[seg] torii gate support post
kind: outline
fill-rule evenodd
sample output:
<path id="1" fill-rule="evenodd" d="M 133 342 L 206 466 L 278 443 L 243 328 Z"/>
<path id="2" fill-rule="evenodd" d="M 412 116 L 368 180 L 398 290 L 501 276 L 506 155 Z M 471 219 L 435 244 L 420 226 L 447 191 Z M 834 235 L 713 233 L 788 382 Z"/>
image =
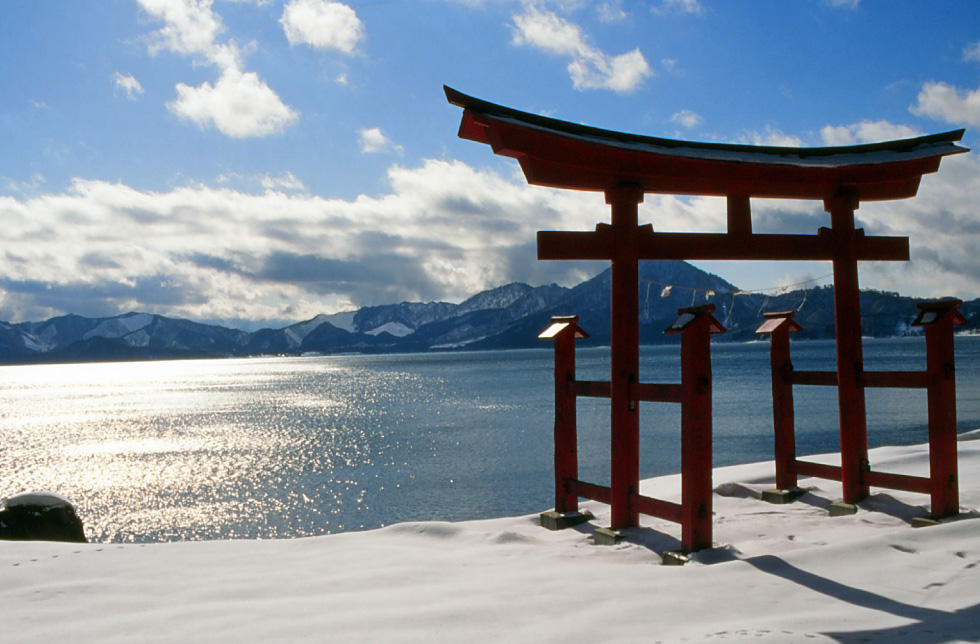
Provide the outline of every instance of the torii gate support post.
<path id="1" fill-rule="evenodd" d="M 955 376 L 953 326 L 966 320 L 954 309 L 962 302 L 950 301 L 942 303 L 947 305 L 946 311 L 937 311 L 939 318 L 933 323 L 926 325 L 927 367 L 927 395 L 930 454 L 930 494 L 932 518 L 939 519 L 959 513 Z M 927 305 L 919 305 L 926 312 Z"/>
<path id="2" fill-rule="evenodd" d="M 681 346 L 682 409 L 681 414 L 681 469 L 682 479 L 681 506 L 682 546 L 685 553 L 712 547 L 712 380 L 710 350 L 710 337 L 714 320 L 710 315 L 701 315 L 682 331 Z"/>
<path id="3" fill-rule="evenodd" d="M 793 319 L 794 311 L 764 313 L 765 321 L 755 333 L 768 333 L 770 337 L 770 358 L 772 378 L 772 391 L 774 430 L 775 474 L 777 491 L 787 491 L 797 486 L 795 434 L 795 413 L 793 387 L 790 378 L 793 368 L 790 351 L 789 333 L 803 330 Z"/>
<path id="4" fill-rule="evenodd" d="M 825 201 L 825 209 L 830 213 L 834 243 L 833 260 L 838 389 L 843 503 L 853 504 L 869 496 L 869 486 L 863 479 L 863 471 L 869 468 L 865 398 L 862 380 L 863 366 L 863 353 L 861 333 L 860 293 L 858 280 L 857 247 L 858 232 L 855 228 L 854 213 L 858 206 L 856 198 L 849 194 L 842 193 Z"/>
<path id="5" fill-rule="evenodd" d="M 632 497 L 639 492 L 639 410 L 631 395 L 633 384 L 639 381 L 639 353 L 638 206 L 643 200 L 644 193 L 639 187 L 625 184 L 606 191 L 606 203 L 611 206 L 612 251 L 611 268 L 611 403 L 611 456 L 610 485 L 611 527 L 615 529 L 639 526 L 639 514 Z"/>
<path id="6" fill-rule="evenodd" d="M 579 512 L 578 495 L 572 487 L 578 476 L 577 439 L 577 399 L 575 367 L 575 339 L 590 337 L 577 323 L 578 315 L 565 316 L 553 316 L 549 327 L 538 338 L 553 339 L 555 354 L 554 380 L 555 384 L 554 463 L 555 487 L 555 510 L 540 514 L 542 527 L 552 530 L 559 530 L 576 525 L 592 519 L 593 515 L 588 512 Z"/>
<path id="7" fill-rule="evenodd" d="M 572 388 L 576 380 L 575 363 L 575 339 L 589 336 L 577 326 L 578 316 L 553 316 L 551 326 L 539 336 L 543 338 L 552 337 L 554 344 L 555 419 L 554 438 L 555 509 L 560 514 L 578 512 L 578 496 L 570 491 L 569 481 L 578 478 L 577 440 L 577 420 L 576 395 Z"/>

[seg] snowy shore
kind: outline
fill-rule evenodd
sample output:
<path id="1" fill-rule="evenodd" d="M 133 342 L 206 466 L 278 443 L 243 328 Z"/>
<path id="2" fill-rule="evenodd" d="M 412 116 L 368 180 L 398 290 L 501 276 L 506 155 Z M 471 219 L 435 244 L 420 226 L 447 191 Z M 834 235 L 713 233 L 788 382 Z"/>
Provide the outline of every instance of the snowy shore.
<path id="1" fill-rule="evenodd" d="M 608 523 L 608 507 L 597 503 L 584 504 L 598 516 L 594 523 L 554 533 L 540 527 L 536 516 L 457 523 L 407 523 L 372 531 L 293 540 L 200 542 L 136 545 L 0 542 L 0 638 L 4 643 L 70 641 L 78 644 L 118 642 L 672 642 L 697 641 L 949 643 L 980 642 L 980 441 L 959 442 L 962 516 L 933 527 L 912 529 L 910 518 L 926 514 L 927 496 L 875 489 L 856 515 L 830 518 L 825 508 L 840 497 L 839 484 L 809 478 L 800 482 L 810 492 L 790 506 L 769 505 L 759 500 L 760 492 L 773 486 L 772 462 L 715 469 L 715 548 L 697 554 L 688 566 L 662 566 L 659 553 L 678 547 L 678 526 L 646 517 L 642 528 L 628 530 L 626 542 L 610 547 L 592 545 L 590 531 Z M 877 470 L 926 475 L 929 460 L 924 446 L 873 449 L 871 461 Z M 672 500 L 679 496 L 679 477 L 669 476 L 643 482 L 642 493 Z"/>

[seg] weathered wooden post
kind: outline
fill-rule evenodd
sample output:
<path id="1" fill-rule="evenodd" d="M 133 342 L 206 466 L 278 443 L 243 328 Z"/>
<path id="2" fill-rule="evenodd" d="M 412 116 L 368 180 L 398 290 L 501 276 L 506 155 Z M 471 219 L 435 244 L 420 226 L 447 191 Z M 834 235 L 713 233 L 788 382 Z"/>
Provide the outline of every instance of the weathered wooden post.
<path id="1" fill-rule="evenodd" d="M 918 303 L 920 312 L 912 325 L 925 327 L 927 351 L 927 391 L 930 475 L 931 514 L 933 519 L 938 519 L 959 513 L 956 413 L 956 404 L 953 326 L 967 321 L 957 309 L 962 303 L 959 299 Z"/>
<path id="2" fill-rule="evenodd" d="M 606 201 L 611 207 L 611 229 L 613 233 L 611 268 L 611 376 L 610 380 L 611 392 L 610 410 L 611 418 L 611 527 L 615 529 L 639 525 L 639 513 L 632 499 L 639 491 L 639 409 L 632 397 L 633 386 L 639 381 L 639 356 L 638 206 L 643 201 L 644 193 L 638 186 L 623 184 L 606 191 Z"/>
<path id="3" fill-rule="evenodd" d="M 575 380 L 575 339 L 590 337 L 578 324 L 578 316 L 553 316 L 549 327 L 537 337 L 544 339 L 553 339 L 555 354 L 554 381 L 555 387 L 554 460 L 555 490 L 555 511 L 543 513 L 541 517 L 542 525 L 550 529 L 557 530 L 586 521 L 591 517 L 578 512 L 578 495 L 571 489 L 570 481 L 578 479 L 576 394 L 574 388 Z"/>
<path id="4" fill-rule="evenodd" d="M 844 504 L 853 504 L 869 495 L 869 486 L 862 473 L 869 468 L 865 395 L 863 384 L 863 352 L 858 271 L 858 247 L 864 233 L 855 229 L 854 213 L 858 206 L 858 199 L 852 194 L 841 192 L 825 201 L 825 208 L 831 215 L 831 228 L 829 232 L 833 237 L 833 259 L 836 345 L 837 349 L 837 385 L 839 405 L 842 491 Z"/>
<path id="5" fill-rule="evenodd" d="M 764 313 L 765 322 L 756 330 L 756 334 L 769 334 L 773 408 L 776 490 L 764 493 L 763 498 L 771 502 L 784 503 L 790 501 L 797 495 L 793 490 L 797 484 L 795 433 L 795 416 L 793 386 L 790 377 L 793 370 L 790 353 L 789 333 L 801 331 L 802 327 L 792 319 L 794 315 L 793 311 Z"/>
<path id="6" fill-rule="evenodd" d="M 691 552 L 712 546 L 712 380 L 710 350 L 710 334 L 725 332 L 725 328 L 710 314 L 716 309 L 713 304 L 677 310 L 680 317 L 664 332 L 669 333 L 681 333 L 681 451 L 681 471 L 682 477 L 681 506 L 682 546 L 685 552 Z"/>

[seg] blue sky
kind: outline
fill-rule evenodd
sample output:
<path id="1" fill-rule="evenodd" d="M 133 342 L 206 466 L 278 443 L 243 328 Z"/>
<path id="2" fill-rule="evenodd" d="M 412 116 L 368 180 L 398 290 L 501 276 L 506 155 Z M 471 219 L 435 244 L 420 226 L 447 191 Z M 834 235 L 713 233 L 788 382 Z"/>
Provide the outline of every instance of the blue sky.
<path id="1" fill-rule="evenodd" d="M 527 187 L 514 161 L 494 157 L 488 147 L 456 138 L 460 110 L 446 103 L 441 85 L 516 108 L 617 130 L 682 139 L 785 145 L 842 145 L 965 128 L 964 146 L 980 149 L 980 11 L 975 2 L 761 1 L 398 0 L 342 3 L 322 0 L 101 0 L 97 2 L 8 2 L 0 20 L 0 320 L 19 321 L 67 313 L 95 316 L 138 310 L 247 327 L 294 322 L 325 312 L 406 300 L 459 300 L 480 290 L 512 281 L 574 283 L 604 268 L 601 264 L 535 261 L 534 232 L 539 229 L 589 229 L 609 216 L 600 196 Z M 945 160 L 939 174 L 926 176 L 916 200 L 864 205 L 856 214 L 869 233 L 910 236 L 913 262 L 862 266 L 862 285 L 916 295 L 980 296 L 977 205 L 980 201 L 980 157 L 974 152 Z M 724 228 L 723 200 L 648 196 L 640 216 L 659 230 L 715 231 Z M 827 275 L 826 263 L 700 263 L 743 288 L 775 287 Z M 812 233 L 827 222 L 819 204 L 756 201 L 753 205 L 757 230 Z"/>

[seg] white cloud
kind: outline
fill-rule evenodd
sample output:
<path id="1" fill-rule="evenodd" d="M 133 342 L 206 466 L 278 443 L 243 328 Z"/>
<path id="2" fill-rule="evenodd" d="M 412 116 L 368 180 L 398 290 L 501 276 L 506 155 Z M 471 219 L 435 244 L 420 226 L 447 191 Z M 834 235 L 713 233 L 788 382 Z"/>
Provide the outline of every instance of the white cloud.
<path id="1" fill-rule="evenodd" d="M 458 162 L 430 160 L 415 168 L 395 166 L 389 170 L 390 193 L 377 197 L 362 196 L 352 200 L 326 199 L 299 191 L 302 182 L 288 173 L 265 180 L 266 191 L 255 195 L 225 187 L 189 186 L 162 192 L 141 191 L 119 183 L 76 180 L 69 192 L 28 197 L 0 197 L 0 246 L 12 252 L 0 254 L 0 298 L 4 300 L 5 319 L 36 319 L 64 312 L 92 315 L 141 310 L 202 320 L 281 320 L 336 310 L 339 302 L 358 306 L 407 300 L 462 299 L 478 291 L 512 281 L 576 283 L 597 269 L 572 262 L 537 262 L 533 239 L 540 221 L 565 229 L 589 229 L 603 209 L 602 196 L 534 188 Z"/>
<path id="2" fill-rule="evenodd" d="M 191 56 L 202 56 L 208 62 L 222 69 L 237 68 L 241 66 L 240 52 L 234 42 L 220 44 L 216 40 L 226 29 L 220 18 L 211 8 L 212 0 L 138 0 L 143 9 L 152 17 L 164 23 L 163 27 L 155 33 L 150 45 L 151 54 L 166 50 L 180 55 Z"/>
<path id="3" fill-rule="evenodd" d="M 352 53 L 364 35 L 364 26 L 354 10 L 343 3 L 320 0 L 291 0 L 284 8 L 280 21 L 290 44 L 306 44 L 318 49 L 334 50 L 348 54 Z"/>
<path id="4" fill-rule="evenodd" d="M 964 60 L 971 61 L 976 61 L 980 62 L 980 41 L 971 45 L 964 49 L 963 56 Z"/>
<path id="5" fill-rule="evenodd" d="M 586 42 L 585 36 L 577 25 L 561 18 L 553 13 L 540 10 L 532 5 L 528 5 L 523 14 L 515 15 L 513 19 L 516 29 L 514 35 L 514 44 L 534 46 L 552 54 L 574 56 L 581 55 L 583 51 L 589 56 L 593 50 Z"/>
<path id="6" fill-rule="evenodd" d="M 269 191 L 305 191 L 305 186 L 302 181 L 290 172 L 287 172 L 277 177 L 269 175 L 263 176 L 260 181 L 263 188 Z"/>
<path id="7" fill-rule="evenodd" d="M 960 126 L 980 127 L 980 88 L 973 90 L 962 90 L 946 83 L 925 83 L 917 98 L 917 103 L 910 108 L 911 113 L 922 116 L 927 116 Z"/>
<path id="8" fill-rule="evenodd" d="M 799 147 L 803 146 L 803 141 L 800 137 L 786 133 L 778 129 L 771 126 L 767 126 L 763 131 L 752 131 L 742 132 L 738 138 L 738 142 L 746 144 L 766 146 L 789 147 Z"/>
<path id="9" fill-rule="evenodd" d="M 609 89 L 619 92 L 630 92 L 641 84 L 643 80 L 652 74 L 652 70 L 638 48 L 630 52 L 612 57 L 601 55 L 593 57 L 578 57 L 567 66 L 574 85 L 577 89 Z"/>
<path id="10" fill-rule="evenodd" d="M 359 140 L 361 152 L 365 154 L 384 152 L 388 151 L 399 152 L 403 151 L 402 146 L 395 144 L 386 137 L 378 127 L 359 130 Z"/>
<path id="11" fill-rule="evenodd" d="M 234 41 L 218 42 L 218 38 L 227 30 L 220 18 L 212 9 L 212 0 L 138 0 L 146 13 L 165 24 L 154 35 L 150 45 L 150 53 L 155 54 L 165 50 L 181 55 L 202 58 L 205 62 L 218 68 L 220 76 L 214 85 L 206 82 L 196 88 L 183 83 L 176 84 L 177 98 L 167 104 L 169 110 L 183 119 L 195 123 L 203 128 L 214 126 L 225 135 L 235 138 L 266 136 L 280 132 L 298 119 L 298 113 L 284 103 L 276 93 L 255 72 L 243 72 L 242 51 Z"/>
<path id="12" fill-rule="evenodd" d="M 126 93 L 127 97 L 131 100 L 135 100 L 138 95 L 142 94 L 144 90 L 138 80 L 131 75 L 125 75 L 117 71 L 114 76 L 114 80 L 116 87 Z"/>
<path id="13" fill-rule="evenodd" d="M 213 87 L 209 82 L 195 88 L 182 83 L 177 85 L 177 99 L 167 104 L 168 108 L 179 117 L 197 124 L 203 128 L 214 126 L 225 135 L 235 138 L 265 136 L 279 132 L 297 120 L 299 114 L 283 103 L 276 94 L 253 72 L 242 73 L 236 70 L 226 70 Z"/>
<path id="14" fill-rule="evenodd" d="M 829 4 L 835 7 L 841 7 L 849 9 L 857 9 L 859 5 L 861 0 L 827 0 Z"/>
<path id="15" fill-rule="evenodd" d="M 6 185 L 9 191 L 28 194 L 37 192 L 46 182 L 45 177 L 39 173 L 34 173 L 28 181 L 18 181 L 5 177 L 0 177 Z"/>
<path id="16" fill-rule="evenodd" d="M 976 217 L 976 205 L 980 200 L 980 154 L 968 153 L 943 159 L 939 172 L 923 176 L 917 197 L 901 201 L 863 204 L 857 214 L 872 234 L 909 236 L 911 249 L 911 263 L 870 263 L 863 276 L 873 279 L 878 288 L 906 293 L 910 292 L 933 297 L 952 295 L 971 299 L 977 296 L 977 285 L 980 281 L 980 224 Z"/>
<path id="17" fill-rule="evenodd" d="M 600 3 L 597 9 L 600 21 L 607 23 L 621 22 L 630 16 L 622 7 L 622 0 L 612 0 Z"/>
<path id="18" fill-rule="evenodd" d="M 572 58 L 567 67 L 575 89 L 609 89 L 619 92 L 628 92 L 637 88 L 643 80 L 654 73 L 639 49 L 612 57 L 591 45 L 579 26 L 553 13 L 529 4 L 525 7 L 524 12 L 513 17 L 514 27 L 513 42 L 518 45 L 528 45 L 552 54 Z"/>
<path id="19" fill-rule="evenodd" d="M 884 120 L 876 121 L 865 120 L 855 124 L 840 126 L 825 126 L 821 131 L 821 135 L 825 144 L 829 146 L 838 146 L 862 143 L 870 143 L 916 137 L 922 135 L 919 131 L 906 125 L 894 124 Z"/>
<path id="20" fill-rule="evenodd" d="M 677 12 L 684 13 L 699 14 L 703 12 L 703 8 L 701 4 L 700 0 L 664 0 L 660 5 L 656 5 L 651 9 L 656 13 L 666 13 Z"/>
<path id="21" fill-rule="evenodd" d="M 682 110 L 672 115 L 670 121 L 689 129 L 694 128 L 702 122 L 701 116 L 689 110 Z"/>
<path id="22" fill-rule="evenodd" d="M 389 193 L 350 200 L 328 199 L 304 193 L 301 182 L 289 173 L 264 179 L 265 192 L 257 194 L 199 185 L 152 193 L 116 183 L 77 180 L 66 193 L 0 198 L 0 248 L 0 291 L 7 320 L 37 319 L 68 312 L 97 316 L 137 309 L 199 320 L 296 320 L 350 306 L 421 300 L 459 300 L 483 289 L 513 281 L 573 284 L 597 272 L 602 265 L 536 261 L 534 240 L 537 229 L 589 230 L 609 216 L 601 194 L 530 187 L 523 180 L 472 167 L 459 161 L 428 160 L 415 167 L 394 166 L 388 171 Z M 862 269 L 862 285 L 923 296 L 954 295 L 975 297 L 980 277 L 980 227 L 974 208 L 980 200 L 980 155 L 970 153 L 946 159 L 938 173 L 924 176 L 918 197 L 905 201 L 862 204 L 857 216 L 870 235 L 909 235 L 913 261 L 907 264 L 870 265 Z M 725 229 L 725 199 L 647 195 L 639 217 L 661 231 L 716 231 Z M 813 232 L 829 220 L 817 202 L 754 200 L 754 225 L 758 231 Z M 860 123 L 844 129 L 860 133 Z"/>

